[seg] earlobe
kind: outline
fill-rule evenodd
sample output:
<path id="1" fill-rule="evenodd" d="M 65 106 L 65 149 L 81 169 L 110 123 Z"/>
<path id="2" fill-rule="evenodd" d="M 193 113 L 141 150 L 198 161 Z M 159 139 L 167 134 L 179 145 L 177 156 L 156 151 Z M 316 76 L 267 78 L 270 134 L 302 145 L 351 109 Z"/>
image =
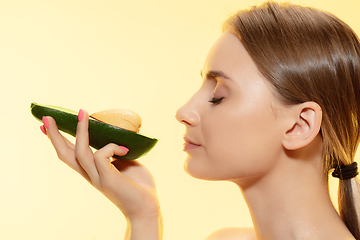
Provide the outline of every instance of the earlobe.
<path id="1" fill-rule="evenodd" d="M 301 148 L 311 143 L 314 138 L 319 134 L 322 118 L 322 112 L 320 107 L 317 103 L 313 102 L 306 102 L 295 106 L 290 112 L 289 117 L 291 121 L 291 125 L 284 135 L 282 143 L 285 148 L 289 150 L 293 150 Z"/>

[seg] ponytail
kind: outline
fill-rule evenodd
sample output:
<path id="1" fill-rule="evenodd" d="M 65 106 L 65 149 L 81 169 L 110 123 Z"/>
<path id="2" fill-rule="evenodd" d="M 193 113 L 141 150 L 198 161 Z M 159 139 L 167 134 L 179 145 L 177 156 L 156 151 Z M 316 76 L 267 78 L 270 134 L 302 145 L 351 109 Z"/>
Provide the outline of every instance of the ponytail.
<path id="1" fill-rule="evenodd" d="M 360 188 L 359 179 L 356 177 L 353 178 L 339 181 L 338 201 L 339 207 L 339 214 L 342 219 L 348 228 L 355 238 L 355 239 L 360 240 L 360 227 L 359 218 L 360 214 L 359 210 L 360 194 Z"/>

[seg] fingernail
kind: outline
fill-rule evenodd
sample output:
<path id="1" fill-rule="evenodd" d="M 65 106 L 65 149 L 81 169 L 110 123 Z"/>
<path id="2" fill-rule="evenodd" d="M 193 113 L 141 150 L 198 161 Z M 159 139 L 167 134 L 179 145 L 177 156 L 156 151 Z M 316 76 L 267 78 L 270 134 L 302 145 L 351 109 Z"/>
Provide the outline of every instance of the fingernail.
<path id="1" fill-rule="evenodd" d="M 129 151 L 129 149 L 123 146 L 120 146 L 121 149 L 127 152 Z"/>
<path id="2" fill-rule="evenodd" d="M 48 119 L 44 116 L 43 115 L 42 120 L 44 125 L 47 130 L 49 127 Z"/>
<path id="3" fill-rule="evenodd" d="M 44 125 L 43 125 L 41 126 L 40 127 L 41 131 L 46 135 L 47 135 L 47 133 Z"/>
<path id="4" fill-rule="evenodd" d="M 84 115 L 84 111 L 81 109 L 80 108 L 78 115 L 78 121 L 80 122 L 82 120 Z"/>

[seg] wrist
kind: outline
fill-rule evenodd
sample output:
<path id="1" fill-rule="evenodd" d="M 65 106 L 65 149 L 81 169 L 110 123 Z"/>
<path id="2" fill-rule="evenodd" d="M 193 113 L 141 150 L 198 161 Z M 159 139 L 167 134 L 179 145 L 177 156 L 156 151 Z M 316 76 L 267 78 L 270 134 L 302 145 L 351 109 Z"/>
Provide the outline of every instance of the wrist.
<path id="1" fill-rule="evenodd" d="M 129 217 L 126 218 L 127 222 L 127 228 L 125 238 L 125 240 L 161 240 L 163 235 L 163 222 L 162 215 L 160 211 L 149 214 Z"/>

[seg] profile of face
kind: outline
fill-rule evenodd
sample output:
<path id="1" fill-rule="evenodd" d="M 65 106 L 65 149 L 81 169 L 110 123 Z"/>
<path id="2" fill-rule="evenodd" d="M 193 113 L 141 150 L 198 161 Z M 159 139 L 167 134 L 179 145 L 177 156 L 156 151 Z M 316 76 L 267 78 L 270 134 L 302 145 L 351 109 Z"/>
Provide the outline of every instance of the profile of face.
<path id="1" fill-rule="evenodd" d="M 227 180 L 256 179 L 267 173 L 276 165 L 280 155 L 284 153 L 281 141 L 285 130 L 283 122 L 287 120 L 282 117 L 287 108 L 275 96 L 270 83 L 261 75 L 253 61 L 237 37 L 230 33 L 224 32 L 210 50 L 201 73 L 203 83 L 197 92 L 192 96 L 188 102 L 177 111 L 176 119 L 186 127 L 184 150 L 188 155 L 184 166 L 187 173 L 194 177 L 209 180 Z"/>

